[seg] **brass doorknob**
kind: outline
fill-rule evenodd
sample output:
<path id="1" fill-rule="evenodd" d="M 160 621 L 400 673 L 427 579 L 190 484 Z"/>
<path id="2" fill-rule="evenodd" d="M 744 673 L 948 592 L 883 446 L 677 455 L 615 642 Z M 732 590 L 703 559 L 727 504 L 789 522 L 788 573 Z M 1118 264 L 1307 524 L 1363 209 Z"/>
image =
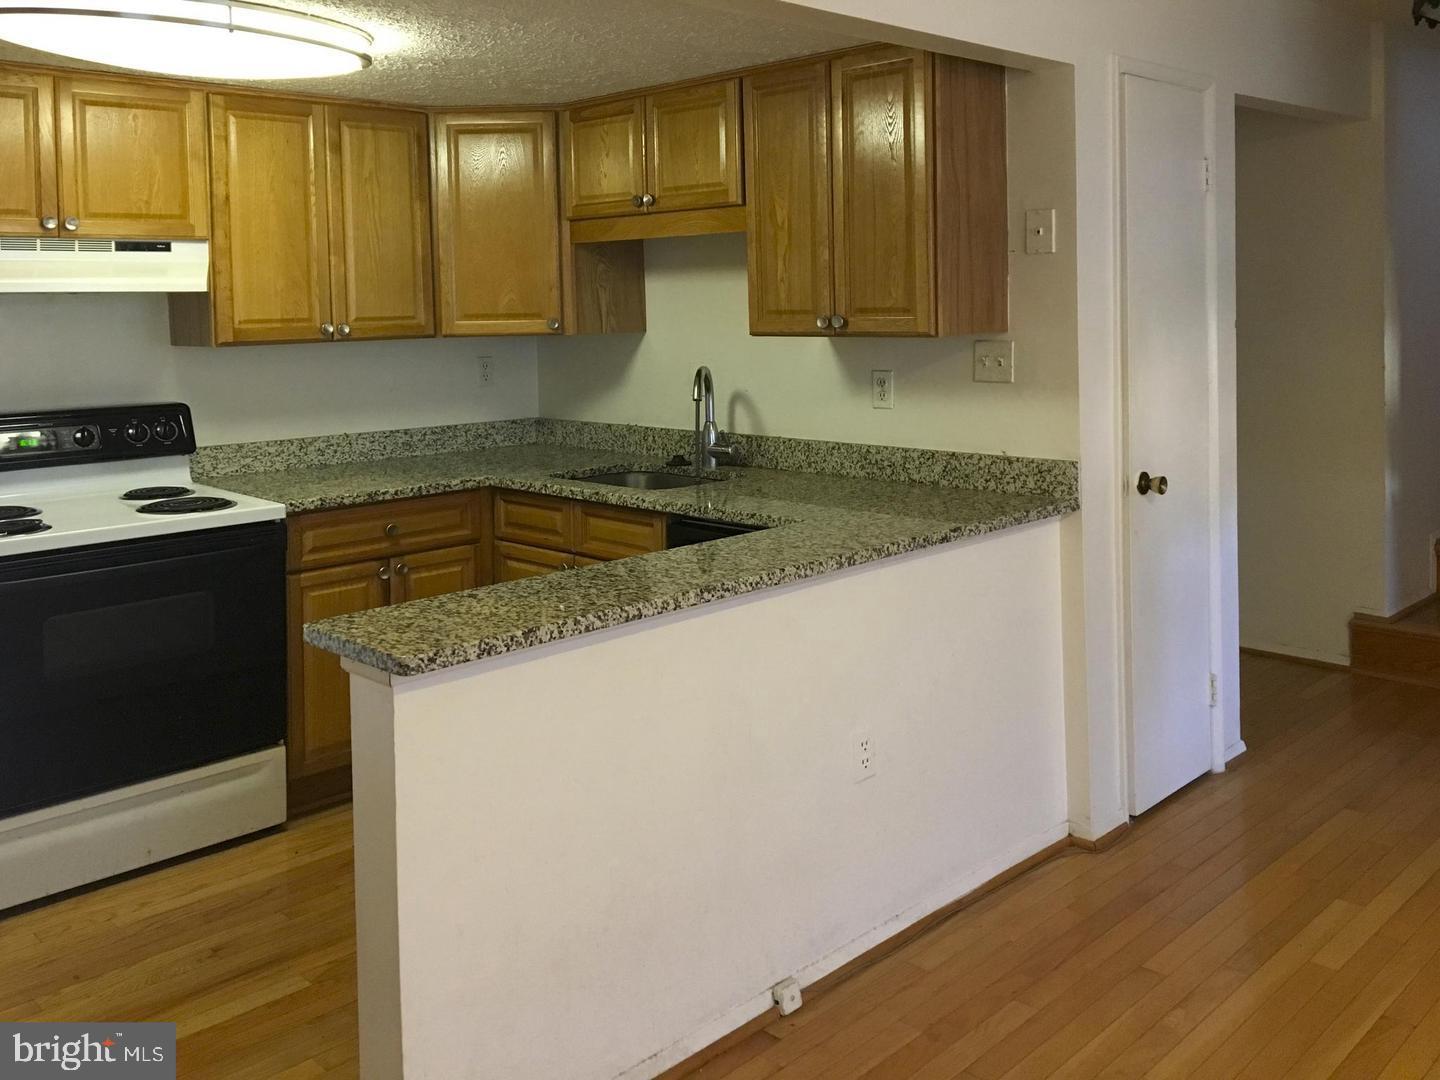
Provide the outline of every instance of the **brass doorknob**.
<path id="1" fill-rule="evenodd" d="M 1153 477 L 1147 472 L 1142 471 L 1139 475 L 1136 487 L 1140 495 L 1153 494 L 1164 496 L 1168 490 L 1168 478 L 1162 475 Z"/>

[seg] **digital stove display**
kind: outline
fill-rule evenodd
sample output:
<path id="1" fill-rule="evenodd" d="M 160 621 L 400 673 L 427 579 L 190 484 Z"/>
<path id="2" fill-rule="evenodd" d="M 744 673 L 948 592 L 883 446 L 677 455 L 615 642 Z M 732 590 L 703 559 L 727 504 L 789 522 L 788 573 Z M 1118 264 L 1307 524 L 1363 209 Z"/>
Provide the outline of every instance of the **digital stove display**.
<path id="1" fill-rule="evenodd" d="M 58 446 L 57 432 L 53 429 L 36 429 L 25 431 L 16 431 L 0 432 L 0 454 L 8 455 L 55 450 Z"/>

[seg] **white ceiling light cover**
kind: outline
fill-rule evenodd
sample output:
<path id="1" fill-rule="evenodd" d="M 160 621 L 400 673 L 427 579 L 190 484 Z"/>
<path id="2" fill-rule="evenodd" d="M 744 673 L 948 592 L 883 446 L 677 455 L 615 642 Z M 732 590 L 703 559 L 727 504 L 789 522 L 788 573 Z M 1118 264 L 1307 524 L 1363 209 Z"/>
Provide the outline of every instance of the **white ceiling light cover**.
<path id="1" fill-rule="evenodd" d="M 366 32 L 335 20 L 239 0 L 0 0 L 0 39 L 35 49 L 105 65 L 187 77 L 228 80 L 287 79 L 338 75 L 368 67 L 373 39 Z"/>

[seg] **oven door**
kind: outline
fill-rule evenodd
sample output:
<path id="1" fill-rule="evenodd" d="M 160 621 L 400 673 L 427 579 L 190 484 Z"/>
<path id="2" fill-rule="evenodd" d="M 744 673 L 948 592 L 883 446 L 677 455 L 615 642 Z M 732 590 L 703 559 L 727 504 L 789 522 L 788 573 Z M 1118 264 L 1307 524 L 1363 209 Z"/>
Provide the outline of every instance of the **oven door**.
<path id="1" fill-rule="evenodd" d="M 273 522 L 0 560 L 0 817 L 59 803 L 275 745 L 283 740 L 285 717 L 284 526 Z"/>

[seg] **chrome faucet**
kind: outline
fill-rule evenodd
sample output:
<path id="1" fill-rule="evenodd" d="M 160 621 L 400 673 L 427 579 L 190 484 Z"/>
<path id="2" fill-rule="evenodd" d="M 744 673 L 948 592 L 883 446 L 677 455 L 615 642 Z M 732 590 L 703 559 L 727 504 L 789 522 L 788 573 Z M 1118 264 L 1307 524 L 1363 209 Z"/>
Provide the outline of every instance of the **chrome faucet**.
<path id="1" fill-rule="evenodd" d="M 696 469 L 700 471 L 715 469 L 721 458 L 731 465 L 738 463 L 738 449 L 732 445 L 718 445 L 718 428 L 715 421 L 714 386 L 709 367 L 703 365 L 696 370 L 692 387 L 692 399 L 695 404 L 694 460 Z"/>

